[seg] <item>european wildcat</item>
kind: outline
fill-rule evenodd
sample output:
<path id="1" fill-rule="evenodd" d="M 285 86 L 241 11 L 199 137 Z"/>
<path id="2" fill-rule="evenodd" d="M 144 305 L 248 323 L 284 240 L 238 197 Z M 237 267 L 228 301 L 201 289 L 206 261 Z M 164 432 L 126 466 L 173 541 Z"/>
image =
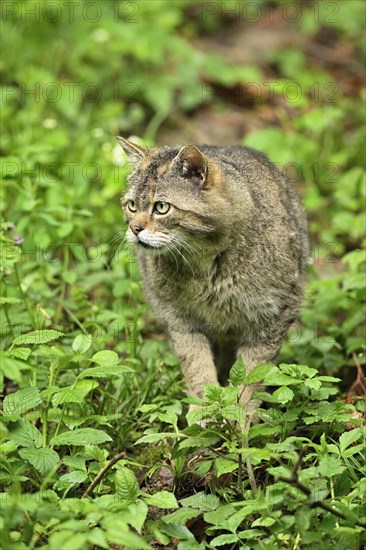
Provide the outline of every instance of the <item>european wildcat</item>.
<path id="1" fill-rule="evenodd" d="M 204 383 L 226 383 L 230 368 L 240 352 L 248 372 L 259 363 L 274 361 L 289 325 L 296 319 L 302 299 L 305 269 L 309 252 L 306 219 L 298 198 L 284 175 L 261 153 L 246 147 L 178 146 L 173 147 L 143 148 L 118 137 L 118 141 L 131 161 L 134 171 L 129 177 L 129 187 L 122 201 L 128 223 L 127 239 L 135 245 L 147 295 L 159 319 L 167 326 L 174 349 L 180 360 L 188 391 L 192 395 L 202 396 Z M 259 403 L 250 400 L 254 387 L 246 387 L 241 399 L 250 414 Z"/>

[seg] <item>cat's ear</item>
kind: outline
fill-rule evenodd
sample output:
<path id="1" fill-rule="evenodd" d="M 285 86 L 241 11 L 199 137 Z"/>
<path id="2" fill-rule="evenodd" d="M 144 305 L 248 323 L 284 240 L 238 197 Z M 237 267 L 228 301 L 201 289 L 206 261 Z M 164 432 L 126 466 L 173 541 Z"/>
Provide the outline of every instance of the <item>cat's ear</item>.
<path id="1" fill-rule="evenodd" d="M 199 149 L 193 145 L 187 145 L 182 147 L 177 155 L 172 162 L 172 167 L 179 170 L 180 174 L 184 177 L 189 178 L 195 178 L 199 180 L 202 185 L 206 182 L 208 165 L 207 161 Z"/>
<path id="2" fill-rule="evenodd" d="M 115 136 L 118 142 L 128 157 L 133 166 L 137 166 L 141 162 L 144 160 L 148 152 L 148 149 L 131 142 L 119 136 Z"/>

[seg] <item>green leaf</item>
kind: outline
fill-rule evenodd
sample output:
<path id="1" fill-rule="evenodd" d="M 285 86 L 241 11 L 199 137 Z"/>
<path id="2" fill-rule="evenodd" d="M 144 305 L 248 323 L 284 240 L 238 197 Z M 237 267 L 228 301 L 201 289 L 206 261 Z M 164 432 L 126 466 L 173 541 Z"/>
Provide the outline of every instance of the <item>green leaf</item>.
<path id="1" fill-rule="evenodd" d="M 215 461 L 214 465 L 218 476 L 235 471 L 238 467 L 238 463 L 234 461 L 230 461 L 226 459 L 222 458 L 217 458 Z"/>
<path id="2" fill-rule="evenodd" d="M 280 388 L 276 390 L 273 394 L 273 398 L 276 402 L 281 403 L 286 403 L 292 400 L 294 396 L 294 392 L 289 388 L 285 387 L 280 387 Z"/>
<path id="3" fill-rule="evenodd" d="M 127 549 L 142 550 L 152 550 L 152 547 L 140 536 L 129 531 L 127 524 L 122 520 L 120 519 L 115 515 L 106 515 L 101 520 L 101 525 L 106 532 L 107 538 L 110 541 Z"/>
<path id="4" fill-rule="evenodd" d="M 283 386 L 299 384 L 303 384 L 304 381 L 301 379 L 296 379 L 295 377 L 289 376 L 283 373 L 279 372 L 272 375 L 270 373 L 267 377 L 266 375 L 264 382 L 268 385 L 277 386 Z"/>
<path id="5" fill-rule="evenodd" d="M 119 500 L 126 501 L 135 501 L 140 493 L 140 489 L 138 481 L 134 473 L 127 467 L 120 466 L 116 472 L 115 477 L 115 483 L 116 495 Z"/>
<path id="6" fill-rule="evenodd" d="M 339 441 L 340 449 L 341 453 L 351 445 L 355 442 L 359 440 L 363 435 L 363 432 L 361 428 L 358 428 L 345 432 L 340 436 Z"/>
<path id="7" fill-rule="evenodd" d="M 84 399 L 88 392 L 89 391 L 84 389 L 78 388 L 69 387 L 61 390 L 54 394 L 52 398 L 52 404 L 55 406 L 65 403 L 83 403 Z"/>
<path id="8" fill-rule="evenodd" d="M 38 429 L 28 421 L 23 419 L 21 420 L 10 424 L 8 436 L 9 440 L 14 441 L 19 445 L 23 447 L 38 448 L 42 446 L 42 435 Z"/>
<path id="9" fill-rule="evenodd" d="M 86 471 L 86 466 L 85 464 L 86 460 L 87 459 L 82 456 L 76 456 L 66 455 L 63 459 L 63 463 L 73 469 Z"/>
<path id="10" fill-rule="evenodd" d="M 25 449 L 21 449 L 18 454 L 24 459 L 28 461 L 37 471 L 43 475 L 46 475 L 52 471 L 58 463 L 60 459 L 56 451 L 48 448 L 42 448 L 36 449 L 29 448 Z"/>
<path id="11" fill-rule="evenodd" d="M 117 376 L 121 376 L 127 373 L 132 373 L 135 371 L 129 367 L 122 365 L 118 365 L 114 366 L 105 366 L 89 368 L 85 369 L 78 377 L 80 379 L 90 377 L 103 378 L 107 378 Z"/>
<path id="12" fill-rule="evenodd" d="M 198 406 L 189 411 L 186 416 L 187 420 L 188 426 L 198 423 L 206 419 L 210 419 L 215 413 L 217 409 L 215 404 L 207 406 L 201 405 L 203 406 Z"/>
<path id="13" fill-rule="evenodd" d="M 23 380 L 23 371 L 29 370 L 33 370 L 33 367 L 24 362 L 13 357 L 9 357 L 7 352 L 0 351 L 0 367 L 1 379 L 3 380 L 4 377 L 9 378 L 9 380 L 15 381 L 17 384 L 21 384 Z"/>
<path id="14" fill-rule="evenodd" d="M 224 534 L 216 537 L 210 542 L 210 546 L 214 547 L 214 548 L 225 545 L 234 543 L 240 540 L 238 536 L 235 534 Z"/>
<path id="15" fill-rule="evenodd" d="M 169 523 L 177 523 L 183 525 L 185 525 L 187 521 L 194 518 L 198 516 L 202 513 L 200 509 L 194 509 L 187 507 L 181 508 L 170 514 L 164 516 L 164 522 Z"/>
<path id="16" fill-rule="evenodd" d="M 256 366 L 249 374 L 246 380 L 246 384 L 253 384 L 262 381 L 266 378 L 270 377 L 271 373 L 273 373 L 278 372 L 278 368 L 271 364 L 261 364 L 257 366 Z"/>
<path id="17" fill-rule="evenodd" d="M 144 500 L 150 505 L 155 506 L 159 508 L 166 509 L 179 508 L 177 501 L 173 493 L 163 490 L 152 495 L 144 494 Z"/>
<path id="18" fill-rule="evenodd" d="M 98 352 L 94 354 L 91 360 L 101 366 L 113 366 L 119 363 L 119 357 L 117 353 L 113 351 L 108 350 L 104 350 Z"/>
<path id="19" fill-rule="evenodd" d="M 28 387 L 6 396 L 3 403 L 3 411 L 6 416 L 19 415 L 24 413 L 30 409 L 34 408 L 42 402 L 38 388 L 34 387 Z"/>
<path id="20" fill-rule="evenodd" d="M 14 339 L 12 343 L 15 345 L 30 344 L 43 344 L 53 340 L 55 340 L 64 335 L 64 333 L 51 329 L 49 330 L 39 330 L 28 333 L 20 336 Z"/>
<path id="21" fill-rule="evenodd" d="M 220 505 L 220 500 L 215 495 L 207 494 L 201 491 L 201 492 L 197 493 L 194 495 L 181 500 L 180 501 L 183 507 L 188 507 L 197 508 L 201 511 L 213 511 L 217 509 Z"/>
<path id="22" fill-rule="evenodd" d="M 55 532 L 51 535 L 49 539 L 48 545 L 49 550 L 71 549 L 74 550 L 85 550 L 88 546 L 88 533 L 78 533 L 76 530 L 66 529 L 59 531 Z"/>
<path id="23" fill-rule="evenodd" d="M 213 384 L 209 383 L 211 384 L 206 384 L 204 390 L 204 400 L 209 402 L 213 402 L 220 401 L 222 394 L 222 388 L 215 384 Z"/>
<path id="24" fill-rule="evenodd" d="M 150 443 L 155 443 L 170 438 L 175 439 L 184 438 L 188 437 L 181 433 L 171 432 L 163 432 L 165 433 L 154 434 L 150 434 L 143 436 L 136 441 L 135 444 Z"/>
<path id="25" fill-rule="evenodd" d="M 20 348 L 15 348 L 11 350 L 10 349 L 7 353 L 8 356 L 12 356 L 24 360 L 22 361 L 26 361 L 28 358 L 31 352 L 31 349 L 27 348 L 19 347 Z"/>
<path id="26" fill-rule="evenodd" d="M 119 510 L 118 517 L 127 523 L 132 527 L 137 530 L 140 535 L 148 513 L 148 507 L 146 503 L 140 499 L 135 502 L 128 502 L 127 506 L 123 509 Z"/>
<path id="27" fill-rule="evenodd" d="M 61 482 L 66 482 L 70 484 L 71 485 L 83 483 L 87 478 L 88 477 L 87 472 L 80 470 L 75 470 L 73 471 L 65 474 L 60 477 L 59 480 Z"/>
<path id="28" fill-rule="evenodd" d="M 63 222 L 65 223 L 61 223 L 60 225 L 57 229 L 57 233 L 59 237 L 63 238 L 70 234 L 72 231 L 74 227 L 74 223 L 72 222 Z"/>
<path id="29" fill-rule="evenodd" d="M 326 456 L 321 458 L 320 458 L 318 467 L 320 474 L 326 477 L 330 478 L 343 472 L 347 468 L 338 458 L 331 456 Z"/>
<path id="30" fill-rule="evenodd" d="M 226 525 L 228 519 L 236 510 L 232 504 L 223 505 L 219 506 L 216 510 L 207 512 L 204 515 L 205 521 L 214 525 L 221 528 L 227 529 Z"/>
<path id="31" fill-rule="evenodd" d="M 183 440 L 179 445 L 179 449 L 191 448 L 204 447 L 210 446 L 216 444 L 220 439 L 217 434 L 209 433 L 204 432 L 202 436 L 189 437 Z"/>
<path id="32" fill-rule="evenodd" d="M 78 334 L 75 338 L 72 344 L 72 350 L 76 353 L 80 354 L 84 354 L 90 347 L 92 342 L 92 336 L 88 334 Z"/>
<path id="33" fill-rule="evenodd" d="M 68 431 L 53 437 L 50 442 L 53 445 L 65 445 L 80 446 L 84 446 L 92 444 L 96 445 L 108 441 L 112 441 L 112 438 L 106 433 L 104 431 L 91 428 L 82 428 L 71 431 Z"/>
<path id="34" fill-rule="evenodd" d="M 310 388 L 311 389 L 318 390 L 321 386 L 321 382 L 318 377 L 317 379 L 308 379 L 304 381 L 304 384 L 305 386 Z"/>
<path id="35" fill-rule="evenodd" d="M 231 420 L 235 421 L 244 426 L 246 421 L 246 414 L 243 405 L 239 403 L 228 405 L 221 408 L 221 415 L 227 420 Z"/>
<path id="36" fill-rule="evenodd" d="M 363 456 L 365 456 L 366 452 L 366 447 L 364 443 L 358 445 L 352 446 L 344 451 L 342 453 L 342 458 L 346 458 L 354 455 L 358 453 L 359 453 Z"/>
<path id="37" fill-rule="evenodd" d="M 246 378 L 246 372 L 243 363 L 241 359 L 238 359 L 231 368 L 229 378 L 230 381 L 233 386 L 238 386 L 241 384 L 243 384 Z"/>

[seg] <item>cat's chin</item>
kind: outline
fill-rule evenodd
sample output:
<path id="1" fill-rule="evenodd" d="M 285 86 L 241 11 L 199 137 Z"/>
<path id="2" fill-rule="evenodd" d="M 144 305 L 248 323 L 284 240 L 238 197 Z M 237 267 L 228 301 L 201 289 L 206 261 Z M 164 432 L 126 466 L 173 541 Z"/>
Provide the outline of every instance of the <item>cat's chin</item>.
<path id="1" fill-rule="evenodd" d="M 152 253 L 156 252 L 156 253 L 161 251 L 165 249 L 166 248 L 164 245 L 154 246 L 148 244 L 143 242 L 140 240 L 138 240 L 135 244 L 140 248 L 142 248 Z"/>

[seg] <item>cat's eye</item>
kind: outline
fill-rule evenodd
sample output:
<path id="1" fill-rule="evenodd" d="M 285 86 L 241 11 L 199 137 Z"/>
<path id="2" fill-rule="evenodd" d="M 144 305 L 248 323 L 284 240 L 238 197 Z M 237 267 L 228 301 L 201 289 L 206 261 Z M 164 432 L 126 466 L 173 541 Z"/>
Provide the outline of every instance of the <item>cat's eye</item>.
<path id="1" fill-rule="evenodd" d="M 165 214 L 169 211 L 170 207 L 170 204 L 165 202 L 159 201 L 154 204 L 154 211 L 160 214 Z"/>
<path id="2" fill-rule="evenodd" d="M 137 208 L 135 202 L 136 201 L 130 200 L 127 203 L 127 205 L 128 209 L 132 212 L 136 212 Z"/>

